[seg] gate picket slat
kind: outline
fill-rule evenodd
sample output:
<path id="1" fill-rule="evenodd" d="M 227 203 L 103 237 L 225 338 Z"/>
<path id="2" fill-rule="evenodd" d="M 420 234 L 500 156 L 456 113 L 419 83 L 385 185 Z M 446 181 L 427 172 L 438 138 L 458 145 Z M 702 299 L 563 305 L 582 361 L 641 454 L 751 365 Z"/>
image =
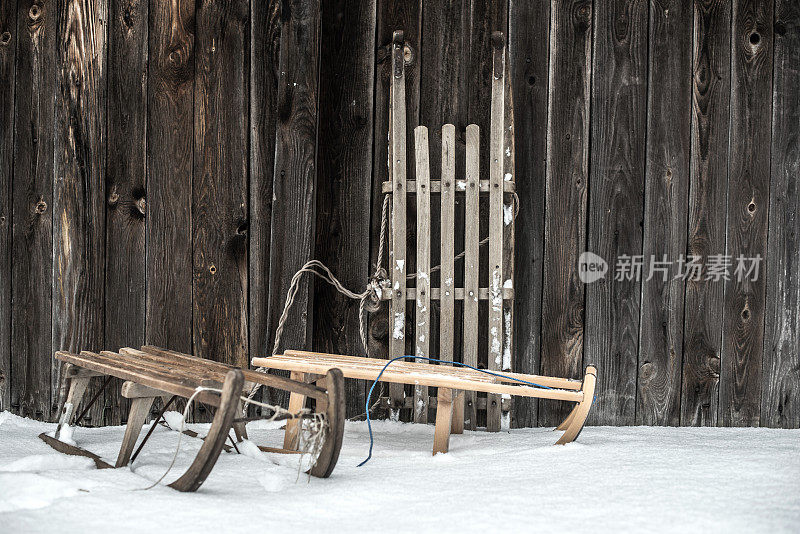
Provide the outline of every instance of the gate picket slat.
<path id="1" fill-rule="evenodd" d="M 397 30 L 393 37 L 392 49 L 390 143 L 390 153 L 392 173 L 391 177 L 394 185 L 392 198 L 391 233 L 392 243 L 389 263 L 391 274 L 393 294 L 391 305 L 390 340 L 390 358 L 402 357 L 405 351 L 406 287 L 406 131 L 405 86 L 403 48 L 403 33 Z M 390 384 L 392 419 L 397 419 L 404 404 L 403 386 L 399 384 Z"/>
<path id="2" fill-rule="evenodd" d="M 464 294 L 463 362 L 474 367 L 478 365 L 478 279 L 479 257 L 479 159 L 480 129 L 476 124 L 470 124 L 466 130 L 466 156 L 465 221 Z M 476 397 L 475 392 L 466 391 L 464 414 L 466 428 L 474 430 L 476 426 Z"/>
<path id="3" fill-rule="evenodd" d="M 490 182 L 489 201 L 489 261 L 487 266 L 489 283 L 488 342 L 488 370 L 499 371 L 502 366 L 503 326 L 503 295 L 502 290 L 504 282 L 503 273 L 503 170 L 504 166 L 503 149 L 504 134 L 505 54 L 502 34 L 498 32 L 493 35 L 492 43 L 494 48 L 491 105 L 489 161 L 489 178 Z M 489 394 L 487 398 L 487 431 L 500 431 L 500 395 Z"/>
<path id="4" fill-rule="evenodd" d="M 430 257 L 431 253 L 430 182 L 430 172 L 428 142 L 428 129 L 424 126 L 418 126 L 415 130 L 415 145 L 416 175 L 418 186 L 418 192 L 416 196 L 417 218 L 417 234 L 416 255 L 417 277 L 416 281 L 415 348 L 415 356 L 430 357 Z M 414 422 L 427 422 L 428 416 L 428 386 L 416 385 L 414 389 Z"/>
<path id="5" fill-rule="evenodd" d="M 439 360 L 454 361 L 455 287 L 455 270 L 454 259 L 455 251 L 454 240 L 455 230 L 454 226 L 455 220 L 455 126 L 451 124 L 445 124 L 442 129 L 442 163 L 441 186 L 441 250 L 440 291 L 440 345 Z"/>

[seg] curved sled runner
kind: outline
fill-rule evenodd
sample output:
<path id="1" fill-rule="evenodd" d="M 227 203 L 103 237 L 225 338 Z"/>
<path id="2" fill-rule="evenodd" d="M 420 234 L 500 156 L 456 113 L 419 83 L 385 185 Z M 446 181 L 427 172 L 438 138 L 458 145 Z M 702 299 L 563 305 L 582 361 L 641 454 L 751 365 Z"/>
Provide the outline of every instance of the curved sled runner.
<path id="1" fill-rule="evenodd" d="M 294 406 L 290 413 L 275 418 L 287 420 L 287 431 L 296 432 L 303 420 L 323 414 L 323 441 L 309 474 L 318 477 L 329 477 L 337 462 L 343 436 L 345 412 L 344 397 L 344 379 L 339 369 L 331 369 L 315 385 L 282 377 L 237 368 L 225 364 L 151 346 L 145 346 L 140 350 L 125 347 L 117 353 L 105 351 L 98 353 L 85 351 L 78 354 L 57 351 L 55 358 L 65 362 L 64 377 L 69 386 L 55 435 L 40 434 L 41 439 L 60 452 L 92 458 L 98 468 L 121 467 L 131 462 L 143 447 L 166 409 L 178 397 L 189 398 L 196 394 L 195 399 L 216 409 L 210 429 L 195 459 L 186 472 L 168 486 L 181 491 L 195 491 L 201 486 L 213 468 L 221 452 L 234 449 L 226 444 L 232 428 L 238 441 L 246 439 L 246 418 L 236 418 L 243 405 L 241 398 L 255 385 L 265 385 L 288 391 L 295 397 L 300 395 L 314 399 L 316 407 L 313 413 L 302 410 L 304 403 Z M 66 428 L 82 418 L 112 377 L 123 379 L 122 396 L 133 400 L 123 440 L 115 466 L 108 464 L 95 454 L 60 440 Z M 163 398 L 163 408 L 135 452 L 134 448 L 146 417 L 156 399 Z M 81 402 L 90 380 L 96 377 L 106 377 L 103 386 L 85 406 L 83 412 L 75 418 L 76 409 Z M 298 446 L 282 448 L 258 447 L 267 452 L 297 453 Z M 185 434 L 197 437 L 193 432 L 186 430 Z M 202 387 L 214 389 L 196 391 Z"/>

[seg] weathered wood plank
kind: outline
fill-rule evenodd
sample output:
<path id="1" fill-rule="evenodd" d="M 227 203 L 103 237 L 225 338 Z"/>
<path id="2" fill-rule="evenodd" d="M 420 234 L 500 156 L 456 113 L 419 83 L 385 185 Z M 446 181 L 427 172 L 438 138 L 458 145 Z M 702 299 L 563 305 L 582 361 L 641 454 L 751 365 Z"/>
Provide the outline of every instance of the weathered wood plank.
<path id="1" fill-rule="evenodd" d="M 514 269 L 513 285 L 521 291 L 515 299 L 512 320 L 514 330 L 511 342 L 512 369 L 524 373 L 536 373 L 539 368 L 541 346 L 544 237 L 546 186 L 549 82 L 551 2 L 509 1 L 508 63 L 513 102 L 513 132 L 516 149 L 512 148 L 515 170 L 506 169 L 515 181 L 519 177 L 517 188 L 522 208 L 509 230 L 514 239 L 516 253 L 513 263 L 505 266 Z M 537 401 L 525 399 L 514 399 L 512 423 L 518 427 L 535 426 L 537 419 Z M 560 89 L 556 92 L 573 98 L 577 93 L 566 94 Z M 559 37 L 565 40 L 569 34 L 561 33 Z"/>
<path id="2" fill-rule="evenodd" d="M 431 208 L 430 185 L 430 164 L 428 130 L 426 126 L 418 126 L 415 130 L 415 141 L 414 146 L 416 177 L 419 189 L 416 199 L 417 216 L 416 241 L 416 303 L 414 319 L 414 336 L 414 356 L 431 358 L 431 284 L 430 280 L 431 254 Z M 424 423 L 428 422 L 428 386 L 414 385 L 414 421 Z"/>
<path id="3" fill-rule="evenodd" d="M 58 17 L 58 91 L 56 99 L 54 211 L 53 276 L 53 319 L 52 344 L 55 349 L 73 351 L 100 349 L 104 342 L 105 211 L 106 143 L 106 73 L 107 3 L 72 0 L 60 5 Z M 97 402 L 86 416 L 86 423 L 102 424 L 103 405 Z M 53 365 L 52 388 L 58 394 L 58 365 Z M 89 396 L 93 391 L 100 384 L 89 386 Z"/>
<path id="4" fill-rule="evenodd" d="M 487 273 L 489 291 L 487 336 L 488 340 L 488 352 L 487 369 L 497 372 L 501 370 L 504 338 L 503 299 L 503 287 L 505 279 L 505 272 L 503 264 L 504 227 L 503 200 L 503 190 L 502 186 L 504 172 L 505 132 L 505 43 L 502 34 L 497 31 L 492 38 L 493 66 L 491 77 L 490 130 L 488 150 L 490 190 L 489 195 L 489 217 L 488 228 L 489 234 Z M 487 395 L 487 431 L 500 431 L 500 398 L 496 395 Z"/>
<path id="5" fill-rule="evenodd" d="M 124 0 L 110 4 L 108 51 L 108 146 L 106 184 L 106 250 L 104 346 L 116 348 L 130 345 L 139 346 L 145 343 L 146 271 L 146 167 L 147 121 L 148 3 L 143 0 Z M 117 380 L 105 390 L 105 404 L 108 408 L 106 423 L 120 425 L 130 409 L 130 402 L 120 396 L 120 384 Z"/>
<path id="6" fill-rule="evenodd" d="M 317 228 L 326 230 L 316 233 L 315 257 L 329 267 L 346 287 L 361 292 L 371 274 L 370 241 L 371 170 L 372 166 L 376 1 L 339 0 L 323 4 L 321 37 L 320 80 L 320 124 L 318 156 L 319 174 L 317 197 Z M 316 284 L 314 299 L 314 329 L 313 346 L 321 351 L 365 355 L 360 336 L 359 302 L 344 297 L 328 284 Z M 345 383 L 347 414 L 352 416 L 363 412 L 366 394 L 365 383 L 348 379 Z M 379 212 L 374 217 L 381 218 Z"/>
<path id="7" fill-rule="evenodd" d="M 11 316 L 11 408 L 18 414 L 28 417 L 48 418 L 53 410 L 51 404 L 51 296 L 53 280 L 52 245 L 52 198 L 54 167 L 54 142 L 55 114 L 54 99 L 40 96 L 56 94 L 57 14 L 55 2 L 32 2 L 19 2 L 17 12 L 16 86 L 15 95 L 16 123 L 27 127 L 15 130 L 14 154 L 13 221 L 12 303 Z"/>
<path id="8" fill-rule="evenodd" d="M 688 180 L 691 139 L 691 32 L 692 8 L 685 1 L 651 3 L 649 22 L 649 43 L 648 115 L 645 181 L 645 197 L 643 253 L 646 267 L 642 280 L 641 315 L 636 420 L 636 424 L 680 425 L 681 368 L 683 347 L 683 300 L 686 283 L 680 278 L 676 279 L 668 264 L 656 264 L 652 262 L 674 261 L 686 252 Z M 665 267 L 667 271 L 658 271 L 656 267 Z"/>
<path id="9" fill-rule="evenodd" d="M 249 198 L 249 281 L 249 344 L 250 358 L 271 354 L 269 322 L 269 288 L 270 253 L 277 113 L 277 100 L 280 66 L 281 4 L 279 0 L 250 2 L 250 143 Z"/>
<path id="10" fill-rule="evenodd" d="M 693 73 L 692 130 L 687 257 L 698 256 L 698 263 L 705 263 L 710 255 L 725 254 L 725 212 L 719 208 L 727 203 L 727 158 L 730 103 L 730 7 L 728 2 L 709 0 L 695 3 L 693 34 Z M 691 280 L 686 284 L 684 330 L 684 356 L 681 401 L 681 425 L 717 425 L 718 393 L 722 329 L 723 284 L 705 280 L 704 272 L 700 280 Z"/>
<path id="11" fill-rule="evenodd" d="M 441 173 L 440 220 L 441 226 L 440 255 L 441 259 L 440 280 L 440 320 L 439 359 L 446 361 L 454 361 L 455 355 L 455 264 L 454 260 L 455 252 L 455 203 L 456 189 L 455 185 L 456 171 L 455 125 L 446 123 L 442 128 Z M 462 419 L 458 424 L 463 426 L 463 414 L 458 412 L 453 415 Z"/>
<path id="12" fill-rule="evenodd" d="M 405 355 L 406 335 L 408 331 L 406 317 L 406 279 L 408 267 L 406 249 L 407 227 L 407 198 L 405 184 L 407 178 L 406 115 L 405 82 L 403 48 L 403 31 L 396 31 L 391 42 L 391 95 L 389 147 L 389 164 L 391 168 L 391 179 L 394 185 L 392 197 L 391 216 L 391 244 L 389 255 L 389 268 L 393 293 L 390 308 L 390 327 L 392 331 L 389 346 L 390 359 Z M 402 406 L 404 396 L 403 389 L 393 384 L 389 389 L 393 405 L 392 418 L 396 420 L 400 416 L 398 407 Z"/>
<path id="13" fill-rule="evenodd" d="M 479 246 L 480 237 L 479 232 L 479 194 L 477 181 L 479 177 L 480 127 L 471 123 L 466 130 L 466 169 L 464 249 L 464 284 L 463 319 L 463 362 L 474 367 L 478 367 L 478 339 L 479 335 L 478 312 Z M 477 425 L 476 396 L 474 392 L 465 392 L 465 408 L 464 413 L 465 427 L 474 430 Z"/>
<path id="14" fill-rule="evenodd" d="M 747 274 L 752 258 L 763 259 L 767 251 L 767 233 L 769 201 L 773 50 L 773 3 L 741 1 L 734 2 L 731 32 L 731 110 L 726 252 L 733 260 L 731 279 L 725 282 L 722 362 L 720 378 L 720 420 L 724 426 L 757 426 L 760 421 L 764 322 L 765 318 L 765 278 L 759 270 L 758 276 Z"/>
<path id="15" fill-rule="evenodd" d="M 392 67 L 390 46 L 394 29 L 403 29 L 408 53 L 405 72 L 406 80 L 406 117 L 408 138 L 419 123 L 420 53 L 420 42 L 422 8 L 420 0 L 384 1 L 377 2 L 376 39 L 377 49 L 375 83 L 372 181 L 370 261 L 376 261 L 380 244 L 381 218 L 384 195 L 380 194 L 382 184 L 390 179 L 388 145 L 390 122 L 390 83 Z M 368 341 L 371 356 L 384 358 L 389 354 L 389 344 L 393 329 L 387 306 L 381 306 L 378 311 L 371 314 Z M 387 261 L 389 244 L 385 243 L 382 265 L 374 266 L 390 272 Z"/>
<path id="16" fill-rule="evenodd" d="M 246 368 L 248 364 L 247 283 L 247 207 L 248 140 L 247 123 L 241 119 L 248 113 L 248 59 L 242 51 L 247 43 L 249 12 L 245 2 L 222 3 L 211 2 L 198 4 L 196 13 L 194 107 L 194 167 L 192 184 L 193 316 L 193 347 L 195 355 Z"/>
<path id="17" fill-rule="evenodd" d="M 550 29 L 549 88 L 546 158 L 546 199 L 542 285 L 541 373 L 556 376 L 577 377 L 581 375 L 584 349 L 584 285 L 579 277 L 578 264 L 580 256 L 586 249 L 587 187 L 589 176 L 590 108 L 592 25 L 592 5 L 584 0 L 553 2 Z M 539 406 L 539 425 L 557 426 L 567 416 L 570 406 L 545 403 Z M 523 207 L 520 214 L 521 228 L 528 215 L 528 210 Z M 521 289 L 526 278 L 521 267 L 518 284 Z M 522 258 L 524 248 L 520 247 L 517 257 Z"/>
<path id="18" fill-rule="evenodd" d="M 620 256 L 642 254 L 642 233 L 647 87 L 647 49 L 648 5 L 644 2 L 631 3 L 621 0 L 597 4 L 594 14 L 594 41 L 592 91 L 592 119 L 588 239 L 588 249 L 608 261 L 612 272 Z M 635 422 L 636 379 L 641 289 L 638 278 L 618 280 L 612 275 L 586 287 L 586 323 L 585 356 L 587 361 L 603 370 L 598 378 L 597 403 L 589 419 L 596 424 L 631 424 Z"/>
<path id="19" fill-rule="evenodd" d="M 195 62 L 194 57 L 195 1 L 181 0 L 171 3 L 151 3 L 148 31 L 149 48 L 148 113 L 148 133 L 147 160 L 148 191 L 146 237 L 147 246 L 146 331 L 147 342 L 190 353 L 192 346 L 192 286 L 191 218 L 193 145 L 193 107 Z"/>
<path id="20" fill-rule="evenodd" d="M 766 295 L 765 328 L 762 369 L 761 426 L 796 428 L 800 426 L 800 353 L 797 349 L 800 344 L 800 220 L 800 148 L 800 100 L 797 93 L 800 83 L 800 6 L 797 2 L 778 0 L 775 5 L 772 119 L 772 135 L 768 249 L 761 276 L 766 276 Z"/>
<path id="21" fill-rule="evenodd" d="M 276 136 L 270 256 L 269 291 L 269 312 L 270 352 L 278 322 L 283 309 L 291 278 L 313 254 L 315 223 L 316 160 L 317 156 L 319 19 L 320 5 L 317 0 L 295 0 L 283 3 L 281 15 L 280 71 L 278 83 Z M 311 338 L 312 310 L 308 297 L 309 282 L 304 279 L 296 296 L 293 309 L 286 323 L 282 343 L 283 348 L 308 347 Z M 285 395 L 280 394 L 277 400 L 285 401 Z"/>
<path id="22" fill-rule="evenodd" d="M 0 80 L 5 81 L 0 87 L 0 411 L 10 410 L 11 388 L 11 315 L 12 231 L 12 187 L 14 163 L 15 73 L 15 65 L 17 40 L 16 2 L 5 2 L 0 5 Z"/>

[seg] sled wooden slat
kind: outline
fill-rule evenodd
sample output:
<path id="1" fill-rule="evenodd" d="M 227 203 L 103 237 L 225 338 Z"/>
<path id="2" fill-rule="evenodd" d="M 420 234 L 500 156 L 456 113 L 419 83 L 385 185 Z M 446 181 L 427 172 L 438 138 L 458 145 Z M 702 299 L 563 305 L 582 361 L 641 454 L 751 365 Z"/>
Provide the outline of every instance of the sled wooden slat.
<path id="1" fill-rule="evenodd" d="M 474 367 L 478 366 L 478 337 L 479 333 L 478 314 L 478 283 L 480 227 L 479 212 L 479 193 L 478 188 L 479 168 L 480 131 L 477 125 L 471 124 L 466 127 L 466 181 L 464 267 L 464 291 L 463 362 Z M 465 396 L 465 427 L 474 430 L 477 423 L 475 391 L 466 391 Z"/>
<path id="2" fill-rule="evenodd" d="M 502 190 L 504 161 L 503 155 L 504 127 L 505 52 L 502 40 L 493 39 L 493 68 L 491 98 L 489 165 L 490 172 L 489 211 L 489 249 L 488 278 L 489 282 L 488 343 L 489 349 L 488 370 L 498 371 L 502 368 L 503 346 L 503 307 L 502 288 L 504 284 L 503 253 L 503 194 Z M 487 399 L 487 431 L 500 431 L 500 397 L 490 394 Z"/>
<path id="3" fill-rule="evenodd" d="M 119 351 L 83 352 L 76 354 L 60 351 L 54 357 L 69 366 L 64 374 L 69 386 L 63 411 L 54 437 L 41 436 L 43 440 L 61 452 L 86 456 L 94 459 L 97 467 L 112 467 L 95 454 L 59 440 L 64 426 L 73 424 L 74 414 L 84 395 L 89 381 L 96 377 L 116 377 L 125 381 L 122 387 L 123 396 L 133 400 L 125 432 L 116 462 L 117 468 L 128 464 L 145 420 L 156 397 L 170 395 L 190 397 L 217 408 L 208 434 L 203 438 L 204 442 L 189 469 L 169 486 L 182 491 L 194 491 L 201 485 L 213 468 L 221 451 L 231 449 L 224 443 L 235 424 L 237 439 L 244 439 L 246 419 L 235 421 L 236 413 L 241 411 L 241 398 L 246 384 L 262 384 L 287 390 L 294 397 L 314 397 L 316 413 L 324 413 L 326 428 L 321 449 L 309 473 L 321 477 L 329 476 L 337 462 L 343 433 L 344 409 L 344 379 L 342 373 L 334 368 L 325 370 L 318 386 L 254 371 L 245 371 L 225 364 L 151 346 L 145 346 L 141 350 L 127 347 Z M 288 419 L 287 428 L 296 423 L 297 419 Z M 214 388 L 207 391 L 198 388 Z"/>
<path id="4" fill-rule="evenodd" d="M 430 357 L 430 274 L 431 238 L 430 171 L 428 129 L 424 126 L 418 126 L 415 130 L 415 143 L 416 173 L 419 190 L 416 196 L 417 215 L 416 280 L 416 294 L 414 356 Z M 428 387 L 422 384 L 414 384 L 414 422 L 427 423 L 428 417 Z"/>
<path id="5" fill-rule="evenodd" d="M 407 384 L 422 384 L 430 386 L 451 388 L 456 390 L 486 392 L 578 402 L 583 400 L 582 390 L 570 390 L 554 388 L 545 389 L 526 385 L 478 380 L 468 376 L 448 375 L 438 372 L 439 366 L 427 366 L 431 369 L 404 368 L 407 364 L 422 365 L 415 362 L 396 361 L 392 363 L 382 374 L 380 380 L 385 382 Z M 369 380 L 375 380 L 383 366 L 376 368 L 372 368 L 356 365 L 348 365 L 337 359 L 328 360 L 326 354 L 317 354 L 315 358 L 298 357 L 288 354 L 253 359 L 253 364 L 269 368 L 311 373 L 322 374 L 333 368 L 341 369 L 345 377 Z M 378 362 L 386 361 L 374 359 Z"/>
<path id="6" fill-rule="evenodd" d="M 406 190 L 407 194 L 417 194 L 417 184 L 416 180 L 406 180 Z M 443 190 L 442 184 L 438 181 L 434 179 L 430 185 L 430 192 L 433 194 L 440 194 Z M 479 193 L 488 193 L 490 190 L 490 180 L 482 178 L 479 182 Z M 514 193 L 516 190 L 516 184 L 512 181 L 504 181 L 503 186 L 504 193 Z M 463 193 L 466 188 L 466 180 L 455 180 L 455 187 L 457 192 Z M 382 183 L 382 193 L 389 194 L 393 192 L 392 187 L 392 182 L 387 181 Z M 453 125 L 444 125 L 448 127 Z"/>
<path id="7" fill-rule="evenodd" d="M 406 283 L 407 260 L 406 251 L 406 123 L 404 61 L 403 52 L 404 40 L 402 31 L 395 31 L 393 37 L 390 93 L 391 93 L 389 154 L 393 189 L 397 194 L 392 194 L 391 227 L 391 245 L 389 259 L 389 269 L 393 293 L 390 309 L 390 329 L 389 352 L 391 358 L 405 355 Z M 404 396 L 403 387 L 393 383 L 390 387 L 390 396 L 397 406 L 403 406 Z M 398 409 L 391 415 L 395 418 L 399 417 Z"/>
<path id="8" fill-rule="evenodd" d="M 447 361 L 454 361 L 455 302 L 455 186 L 456 171 L 455 166 L 455 125 L 447 124 L 442 127 L 442 151 L 441 202 L 441 256 L 440 285 L 438 297 L 440 301 L 440 342 L 439 359 Z M 430 299 L 434 299 L 432 290 Z"/>

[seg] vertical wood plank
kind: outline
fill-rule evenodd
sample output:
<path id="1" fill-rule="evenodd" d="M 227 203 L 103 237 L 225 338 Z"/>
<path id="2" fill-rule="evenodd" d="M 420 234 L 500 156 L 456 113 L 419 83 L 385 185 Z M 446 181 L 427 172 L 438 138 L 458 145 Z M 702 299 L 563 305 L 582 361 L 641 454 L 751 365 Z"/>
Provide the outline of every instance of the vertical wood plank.
<path id="1" fill-rule="evenodd" d="M 498 32 L 493 35 L 492 43 L 493 55 L 489 150 L 489 253 L 487 266 L 489 289 L 488 312 L 488 369 L 496 372 L 501 370 L 504 338 L 503 309 L 503 288 L 504 282 L 503 251 L 504 240 L 503 199 L 503 183 L 505 127 L 504 115 L 505 107 L 505 43 L 502 34 Z M 500 395 L 490 394 L 487 397 L 487 431 L 500 431 Z"/>
<path id="2" fill-rule="evenodd" d="M 686 250 L 688 184 L 691 135 L 691 6 L 681 1 L 653 2 L 650 10 L 647 149 L 643 252 L 646 267 L 643 272 L 636 422 L 640 424 L 677 426 L 680 422 L 680 402 L 683 337 L 683 302 L 685 283 L 666 266 L 667 272 L 657 271 L 651 261 L 676 261 Z"/>
<path id="3" fill-rule="evenodd" d="M 505 88 L 503 132 L 503 164 L 502 177 L 503 183 L 513 181 L 516 174 L 515 163 L 516 156 L 513 81 L 511 77 L 511 62 L 510 51 L 506 51 L 506 56 L 504 80 Z M 514 283 L 515 255 L 515 218 L 516 198 L 512 195 L 504 194 L 503 199 L 502 261 L 503 271 L 503 288 L 513 289 Z M 503 353 L 501 367 L 501 371 L 512 371 L 512 356 L 515 350 L 514 341 L 514 314 L 515 306 L 514 299 L 503 300 Z M 511 418 L 514 400 L 511 395 L 502 395 L 500 404 L 501 430 L 509 430 L 512 423 Z"/>
<path id="4" fill-rule="evenodd" d="M 53 273 L 52 212 L 53 200 L 55 101 L 40 95 L 56 95 L 57 15 L 56 2 L 19 1 L 17 21 L 18 36 L 16 56 L 15 122 L 26 127 L 16 129 L 14 145 L 13 230 L 11 337 L 11 409 L 22 416 L 42 418 L 51 415 L 51 363 L 52 359 L 51 300 Z"/>
<path id="5" fill-rule="evenodd" d="M 281 4 L 280 0 L 250 2 L 250 110 L 249 229 L 249 342 L 250 358 L 271 354 L 269 323 L 269 294 L 270 250 L 277 113 L 277 100 L 280 66 Z"/>
<path id="6" fill-rule="evenodd" d="M 480 127 L 471 123 L 466 130 L 466 170 L 465 199 L 464 293 L 463 362 L 474 367 L 478 367 L 478 286 L 479 264 L 479 173 Z M 465 406 L 464 410 L 465 428 L 475 430 L 477 422 L 477 411 L 476 394 L 472 391 L 465 391 Z"/>
<path id="7" fill-rule="evenodd" d="M 5 2 L 0 5 L 0 77 L 4 82 L 0 87 L 0 411 L 10 410 L 11 388 L 11 314 L 12 232 L 12 185 L 14 156 L 15 80 L 15 68 L 16 48 L 18 40 L 16 29 L 16 2 Z"/>
<path id="8" fill-rule="evenodd" d="M 376 261 L 380 241 L 382 208 L 384 197 L 381 193 L 383 182 L 390 180 L 389 132 L 390 128 L 390 82 L 392 75 L 391 44 L 394 30 L 402 29 L 409 53 L 404 74 L 406 78 L 406 113 L 407 135 L 411 135 L 415 126 L 419 124 L 420 110 L 420 34 L 422 10 L 421 0 L 379 0 L 377 4 L 376 37 L 377 57 L 376 57 L 372 183 L 370 261 Z M 370 315 L 368 343 L 371 357 L 384 358 L 388 357 L 390 339 L 393 333 L 393 323 L 387 310 L 388 305 L 384 304 L 379 310 Z M 389 244 L 385 243 L 383 265 L 373 266 L 385 269 L 387 274 L 392 272 L 387 263 Z"/>
<path id="9" fill-rule="evenodd" d="M 248 363 L 247 286 L 247 174 L 248 170 L 247 151 L 248 144 L 247 123 L 241 119 L 248 112 L 248 57 L 242 53 L 247 42 L 249 9 L 246 2 L 206 2 L 197 5 L 196 17 L 194 107 L 194 168 L 192 184 L 193 288 L 193 347 L 195 355 L 246 368 Z"/>
<path id="10" fill-rule="evenodd" d="M 317 0 L 295 0 L 282 5 L 281 21 L 280 70 L 278 88 L 275 160 L 270 256 L 269 311 L 270 352 L 274 341 L 274 333 L 284 306 L 291 278 L 312 255 L 315 227 L 315 208 L 318 108 L 320 4 Z M 311 339 L 312 307 L 309 298 L 310 283 L 307 279 L 302 282 L 284 330 L 282 348 L 295 348 L 308 347 Z M 278 392 L 276 401 L 286 402 L 285 392 Z"/>
<path id="11" fill-rule="evenodd" d="M 590 109 L 592 25 L 592 3 L 584 0 L 559 0 L 552 3 L 550 31 L 549 88 L 546 158 L 546 199 L 542 288 L 541 353 L 541 374 L 579 378 L 583 361 L 585 288 L 579 276 L 578 266 L 580 255 L 586 250 L 587 188 L 589 175 Z M 556 426 L 567 416 L 570 405 L 551 401 L 539 404 L 539 425 Z M 522 294 L 525 275 L 520 273 L 517 292 Z M 520 227 L 525 223 L 527 210 L 523 208 L 520 215 Z M 521 249 L 517 257 L 524 257 Z"/>
<path id="12" fill-rule="evenodd" d="M 455 125 L 446 123 L 442 128 L 441 175 L 441 194 L 440 198 L 441 206 L 441 243 L 440 296 L 440 340 L 439 359 L 446 361 L 454 361 L 455 355 L 454 333 L 455 321 L 455 247 L 454 243 L 455 213 L 456 172 L 455 161 Z"/>
<path id="13" fill-rule="evenodd" d="M 416 267 L 417 271 L 416 284 L 415 333 L 415 357 L 431 357 L 430 349 L 431 313 L 430 287 L 431 225 L 430 164 L 427 126 L 418 126 L 415 130 L 415 142 L 414 146 L 417 189 L 416 199 L 417 219 Z M 428 421 L 428 386 L 414 385 L 414 421 L 424 423 Z M 427 360 L 418 360 L 424 364 Z"/>
<path id="14" fill-rule="evenodd" d="M 398 31 L 394 33 L 391 45 L 391 123 L 389 155 L 393 188 L 391 216 L 391 245 L 389 257 L 389 265 L 393 291 L 390 310 L 390 323 L 391 333 L 389 349 L 389 358 L 396 358 L 405 354 L 406 317 L 406 287 L 407 265 L 406 242 L 406 207 L 407 199 L 406 176 L 406 112 L 403 46 L 403 31 Z M 390 393 L 392 418 L 397 419 L 404 404 L 404 396 L 402 384 L 390 384 Z"/>
<path id="15" fill-rule="evenodd" d="M 106 190 L 106 218 L 105 329 L 104 347 L 113 350 L 128 346 L 137 347 L 145 344 L 146 228 L 146 157 L 147 113 L 148 3 L 143 0 L 124 0 L 111 3 L 109 17 L 108 74 L 108 144 Z M 122 381 L 115 379 L 104 392 L 108 424 L 119 425 L 125 420 L 131 403 L 119 394 Z"/>
<path id="16" fill-rule="evenodd" d="M 760 271 L 757 277 L 745 274 L 751 263 L 748 258 L 764 258 L 767 251 L 767 232 L 769 199 L 773 50 L 773 2 L 752 2 L 740 0 L 733 5 L 731 52 L 731 110 L 726 255 L 730 255 L 733 261 L 731 279 L 725 282 L 722 362 L 720 380 L 720 420 L 724 426 L 757 426 L 760 421 L 764 322 L 765 318 L 765 278 Z"/>
<path id="17" fill-rule="evenodd" d="M 372 163 L 375 44 L 375 1 L 340 0 L 323 4 L 320 73 L 319 181 L 318 185 L 315 257 L 329 267 L 346 287 L 360 292 L 371 274 L 370 241 L 371 167 Z M 328 353 L 365 356 L 360 338 L 359 302 L 344 297 L 328 284 L 315 284 L 313 349 Z M 365 385 L 363 381 L 348 379 L 345 385 L 348 416 L 364 412 Z M 372 215 L 380 218 L 380 212 Z"/>
<path id="18" fill-rule="evenodd" d="M 800 379 L 797 374 L 800 364 L 800 293 L 800 174 L 800 151 L 797 144 L 800 137 L 800 99 L 796 93 L 800 84 L 800 69 L 797 62 L 800 57 L 800 6 L 797 2 L 778 0 L 775 5 L 772 135 L 768 249 L 761 276 L 766 276 L 766 302 L 762 378 L 762 391 L 760 424 L 764 426 L 794 428 L 800 427 Z"/>
<path id="19" fill-rule="evenodd" d="M 148 32 L 149 45 L 148 116 L 147 168 L 148 190 L 146 237 L 147 246 L 146 337 L 148 343 L 183 352 L 192 352 L 192 314 L 187 311 L 193 309 L 192 284 L 191 214 L 193 153 L 193 126 L 195 1 L 179 0 L 172 3 L 151 3 Z"/>
<path id="20" fill-rule="evenodd" d="M 645 161 L 648 3 L 620 1 L 599 2 L 594 13 L 594 42 L 592 90 L 592 138 L 588 240 L 588 249 L 606 260 L 613 274 L 618 257 L 640 255 L 642 250 L 642 228 Z M 597 402 L 589 419 L 596 424 L 631 424 L 635 422 L 637 361 L 641 289 L 637 278 L 619 280 L 610 275 L 586 288 L 586 363 L 596 364 L 599 369 Z"/>
<path id="21" fill-rule="evenodd" d="M 535 374 L 539 372 L 541 346 L 544 237 L 544 227 L 546 204 L 546 176 L 548 123 L 550 26 L 551 2 L 530 2 L 523 0 L 509 0 L 508 60 L 513 108 L 513 132 L 516 149 L 512 148 L 514 168 L 511 172 L 522 207 L 517 218 L 507 230 L 514 238 L 516 252 L 512 263 L 506 263 L 507 268 L 514 268 L 513 284 L 515 289 L 515 298 L 512 319 L 513 329 L 512 369 L 517 372 Z M 520 427 L 533 426 L 537 423 L 537 400 L 529 398 L 514 398 L 513 424 Z"/>
<path id="22" fill-rule="evenodd" d="M 54 210 L 54 279 L 52 344 L 55 349 L 76 352 L 83 350 L 101 350 L 104 342 L 105 211 L 106 143 L 106 60 L 107 3 L 71 0 L 60 5 L 58 20 L 58 90 L 56 101 Z M 89 424 L 102 424 L 103 405 L 99 402 L 86 417 Z M 58 373 L 53 365 L 52 389 L 58 389 Z"/>
<path id="23" fill-rule="evenodd" d="M 693 82 L 691 163 L 687 257 L 697 255 L 699 263 L 706 263 L 708 255 L 725 254 L 725 212 L 719 208 L 727 203 L 727 160 L 730 102 L 730 8 L 729 2 L 708 0 L 695 3 L 693 33 Z M 686 284 L 684 330 L 684 356 L 681 401 L 681 425 L 717 425 L 718 393 L 722 328 L 723 284 L 705 280 L 704 272 L 700 280 L 691 280 Z"/>

